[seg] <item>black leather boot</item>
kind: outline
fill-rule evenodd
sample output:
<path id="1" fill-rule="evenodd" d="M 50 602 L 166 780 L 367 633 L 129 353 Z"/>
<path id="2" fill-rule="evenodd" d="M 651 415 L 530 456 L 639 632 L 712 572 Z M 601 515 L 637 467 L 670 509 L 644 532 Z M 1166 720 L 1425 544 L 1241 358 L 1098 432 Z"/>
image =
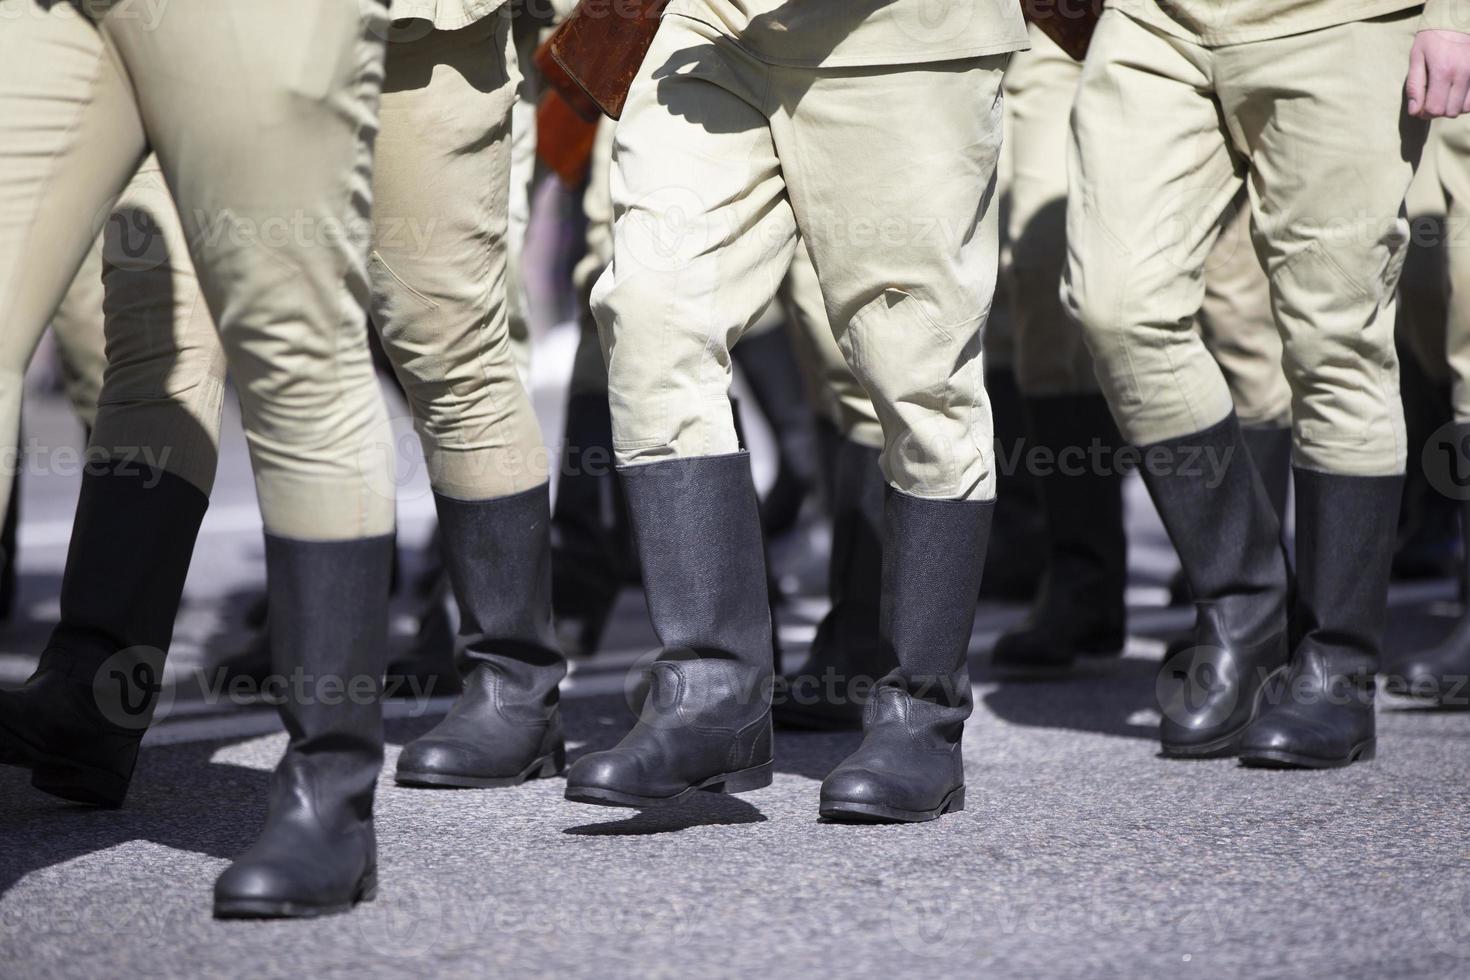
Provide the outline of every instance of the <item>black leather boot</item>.
<path id="1" fill-rule="evenodd" d="M 769 786 L 772 776 L 771 692 L 772 632 L 757 502 L 746 452 L 725 455 L 694 457 L 621 468 L 644 576 L 649 611 L 661 648 L 647 675 L 648 689 L 635 727 L 611 750 L 589 754 L 571 765 L 565 797 L 576 802 L 637 807 L 673 802 L 699 790 L 733 793 Z"/>
<path id="2" fill-rule="evenodd" d="M 614 471 L 610 414 L 606 391 L 574 395 L 568 401 L 562 467 L 552 525 L 553 604 L 557 636 L 561 647 L 569 656 L 590 656 L 596 652 L 609 617 L 625 584 L 633 577 L 634 562 L 622 491 Z"/>
<path id="3" fill-rule="evenodd" d="M 923 499 L 890 489 L 886 505 L 880 636 L 899 666 L 874 689 L 866 709 L 864 738 L 859 748 L 828 775 L 820 790 L 820 815 L 827 819 L 854 822 L 917 822 L 930 820 L 964 808 L 964 776 L 961 743 L 964 723 L 973 708 L 967 656 L 974 619 L 974 597 L 978 591 L 995 501 L 958 501 Z"/>
<path id="4" fill-rule="evenodd" d="M 800 673 L 780 679 L 774 700 L 773 714 L 777 725 L 802 729 L 833 730 L 861 728 L 866 697 L 876 682 L 896 666 L 879 641 L 879 612 L 881 588 L 883 514 L 886 485 L 878 460 L 881 451 L 843 439 L 834 456 L 832 498 L 832 539 L 828 583 L 831 608 L 818 626 L 808 657 Z"/>
<path id="5" fill-rule="evenodd" d="M 1126 643 L 1126 542 L 1122 493 L 1123 474 L 1115 471 L 1116 452 L 1121 442 L 1105 399 L 1099 395 L 1075 395 L 1027 399 L 1027 411 L 1035 443 L 1050 450 L 1056 462 L 1053 472 L 1038 478 L 1047 523 L 1049 559 L 1037 601 L 1026 621 L 997 639 L 991 663 L 1002 676 L 1050 676 L 1068 672 L 1079 657 L 1111 657 L 1120 655 Z"/>
<path id="6" fill-rule="evenodd" d="M 767 421 L 774 437 L 777 459 L 776 478 L 761 503 L 762 526 L 768 537 L 777 537 L 794 528 L 806 499 L 817 486 L 817 449 L 813 413 L 802 374 L 785 324 L 778 327 L 745 337 L 730 352 L 738 365 L 760 411 Z"/>
<path id="7" fill-rule="evenodd" d="M 287 749 L 272 777 L 268 817 L 258 840 L 215 881 L 214 912 L 218 918 L 296 918 L 338 913 L 374 896 L 376 885 L 376 844 L 372 820 L 373 798 L 383 754 L 381 683 L 385 660 L 392 536 L 316 543 L 265 534 L 273 672 L 282 690 L 279 708 L 289 736 Z"/>
<path id="8" fill-rule="evenodd" d="M 396 782 L 412 786 L 495 787 L 518 785 L 528 779 L 560 775 L 566 764 L 557 686 L 566 673 L 566 662 L 556 646 L 551 617 L 550 516 L 549 486 L 545 484 L 509 497 L 471 502 L 435 497 L 444 537 L 447 567 L 462 616 L 457 657 L 465 691 L 439 725 L 404 748 L 397 763 Z"/>
<path id="9" fill-rule="evenodd" d="M 0 622 L 8 621 L 13 612 L 17 588 L 16 561 L 16 549 L 19 519 L 20 469 L 18 465 L 11 482 L 10 503 L 3 516 L 3 524 L 0 528 Z"/>
<path id="10" fill-rule="evenodd" d="M 1433 646 L 1401 654 L 1385 673 L 1384 687 L 1389 693 L 1414 698 L 1439 707 L 1464 710 L 1470 707 L 1470 604 L 1465 604 L 1462 597 L 1462 610 L 1459 618 L 1447 636 Z M 1460 503 L 1461 536 L 1463 540 L 1461 582 L 1470 582 L 1470 501 Z"/>
<path id="11" fill-rule="evenodd" d="M 180 477 L 135 463 L 114 462 L 103 468 L 89 465 L 84 475 L 61 590 L 61 614 L 32 677 L 18 690 L 0 692 L 0 762 L 30 768 L 35 788 L 71 801 L 115 808 L 123 803 L 137 758 L 139 742 L 151 721 L 162 682 L 162 671 L 198 531 L 209 501 L 205 494 Z"/>
<path id="12" fill-rule="evenodd" d="M 1255 426 L 1241 426 L 1241 434 L 1249 455 L 1260 476 L 1272 508 L 1280 525 L 1284 526 L 1291 483 L 1292 433 L 1290 426 Z M 1172 605 L 1187 605 L 1191 600 L 1185 575 L 1181 569 L 1170 584 Z M 1171 652 L 1188 647 L 1190 641 L 1185 637 L 1171 645 Z"/>
<path id="13" fill-rule="evenodd" d="M 1236 755 L 1243 733 L 1258 714 L 1267 682 L 1285 667 L 1288 656 L 1289 573 L 1278 523 L 1264 486 L 1246 448 L 1234 413 L 1206 431 L 1142 448 L 1142 475 L 1180 559 L 1196 606 L 1196 623 L 1190 644 L 1167 658 L 1158 677 L 1162 752 L 1167 757 L 1204 758 Z"/>
<path id="14" fill-rule="evenodd" d="M 1292 655 L 1291 666 L 1273 702 L 1249 728 L 1239 749 L 1245 765 L 1292 768 L 1334 768 L 1373 758 L 1376 751 L 1374 697 L 1403 477 L 1342 476 L 1297 468 L 1295 474 L 1297 509 L 1297 618 L 1302 634 Z"/>

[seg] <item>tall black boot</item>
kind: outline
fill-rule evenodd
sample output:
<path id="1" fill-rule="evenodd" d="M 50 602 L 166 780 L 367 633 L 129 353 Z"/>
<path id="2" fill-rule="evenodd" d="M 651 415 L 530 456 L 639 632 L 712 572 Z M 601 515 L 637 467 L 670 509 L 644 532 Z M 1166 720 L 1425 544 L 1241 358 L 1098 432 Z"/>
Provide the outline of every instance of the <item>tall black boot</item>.
<path id="1" fill-rule="evenodd" d="M 634 563 L 623 495 L 613 468 L 611 421 L 606 391 L 571 396 L 568 400 L 563 458 L 552 525 L 552 567 L 555 625 L 561 648 L 574 657 L 595 654 L 605 627 L 622 587 L 631 579 Z"/>
<path id="2" fill-rule="evenodd" d="M 468 502 L 435 495 L 444 537 L 446 563 L 462 618 L 456 654 L 465 691 L 439 725 L 404 748 L 398 760 L 396 780 L 401 785 L 473 787 L 513 786 L 530 779 L 558 775 L 566 763 L 557 687 L 566 672 L 566 662 L 556 646 L 551 616 L 550 509 L 548 484 L 507 497 Z"/>
<path id="3" fill-rule="evenodd" d="M 1040 589 L 1046 565 L 1046 530 L 1039 479 L 1025 464 L 1029 438 L 1024 402 L 1013 371 L 1005 367 L 990 367 L 985 374 L 985 387 L 991 403 L 996 451 L 997 487 L 996 509 L 981 587 L 981 598 L 1032 603 Z"/>
<path id="4" fill-rule="evenodd" d="M 756 496 L 746 452 L 696 457 L 621 468 L 643 572 L 649 612 L 662 649 L 648 671 L 648 688 L 636 726 L 613 749 L 587 755 L 571 765 L 565 796 L 572 801 L 617 806 L 647 806 L 676 801 L 698 790 L 733 793 L 762 788 L 773 778 L 770 685 L 772 674 L 772 629 Z"/>
<path id="5" fill-rule="evenodd" d="M 372 816 L 374 792 L 383 754 L 381 683 L 385 661 L 393 536 L 315 543 L 265 534 L 273 670 L 284 688 L 280 711 L 289 736 L 286 752 L 272 777 L 268 817 L 260 836 L 215 882 L 214 913 L 219 918 L 309 917 L 344 911 L 375 895 L 377 858 Z"/>
<path id="6" fill-rule="evenodd" d="M 861 727 L 866 696 L 876 681 L 894 669 L 892 658 L 879 641 L 879 612 L 881 588 L 883 517 L 886 484 L 878 462 L 880 451 L 843 439 L 836 450 L 832 475 L 832 539 L 828 582 L 831 607 L 819 625 L 802 672 L 782 679 L 778 686 L 773 712 L 777 725 L 809 729 L 844 729 Z"/>
<path id="7" fill-rule="evenodd" d="M 820 815 L 828 819 L 859 822 L 916 822 L 929 820 L 964 808 L 964 773 L 961 746 L 963 727 L 973 703 L 967 658 L 975 611 L 973 597 L 978 593 L 995 501 L 959 501 L 924 499 L 890 489 L 886 502 L 880 634 L 898 667 L 880 681 L 869 699 L 864 720 L 865 736 L 859 748 L 828 775 L 820 790 Z"/>
<path id="8" fill-rule="evenodd" d="M 1285 668 L 1288 655 L 1287 621 L 1289 574 L 1278 523 L 1264 486 L 1246 448 L 1234 413 L 1207 430 L 1142 448 L 1143 477 L 1180 559 L 1197 609 L 1192 644 L 1166 659 L 1156 686 L 1160 702 L 1162 751 L 1165 756 L 1203 758 L 1236 755 L 1244 732 L 1257 715 L 1268 680 Z"/>
<path id="9" fill-rule="evenodd" d="M 1294 768 L 1331 768 L 1373 758 L 1376 749 L 1374 698 L 1403 477 L 1344 476 L 1297 468 L 1294 473 L 1297 498 L 1297 618 L 1301 634 L 1279 696 L 1247 730 L 1239 752 L 1246 765 Z"/>
<path id="10" fill-rule="evenodd" d="M 795 526 L 805 500 L 817 485 L 817 452 L 813 413 L 787 329 L 782 326 L 744 337 L 730 352 L 740 367 L 758 408 L 771 427 L 777 452 L 776 477 L 761 504 L 762 525 L 767 536 L 778 537 Z"/>
<path id="11" fill-rule="evenodd" d="M 1399 656 L 1386 672 L 1385 689 L 1393 694 L 1415 698 L 1445 708 L 1470 708 L 1470 605 L 1462 601 L 1462 610 L 1459 618 L 1447 636 L 1429 648 L 1408 652 Z M 1462 582 L 1470 582 L 1470 500 L 1460 503 L 1460 517 L 1462 544 Z"/>
<path id="12" fill-rule="evenodd" d="M 1123 474 L 1112 465 L 1121 442 L 1104 397 L 1090 394 L 1027 399 L 1027 409 L 1034 441 L 1053 452 L 1055 471 L 1038 479 L 1047 524 L 1049 561 L 1036 604 L 1027 620 L 998 639 L 992 655 L 992 664 L 1003 674 L 1028 676 L 1057 674 L 1068 671 L 1079 657 L 1118 656 L 1126 643 L 1126 541 L 1122 493 Z"/>
<path id="13" fill-rule="evenodd" d="M 151 720 L 161 686 L 162 671 L 198 531 L 208 504 L 208 496 L 180 477 L 134 463 L 113 462 L 104 469 L 90 465 L 84 475 L 60 595 L 61 615 L 32 677 L 19 690 L 0 692 L 0 762 L 30 768 L 35 788 L 75 802 L 114 807 L 123 803 L 137 758 L 139 743 Z"/>
<path id="14" fill-rule="evenodd" d="M 1290 426 L 1256 426 L 1241 426 L 1241 434 L 1249 455 L 1260 476 L 1272 508 L 1280 525 L 1284 526 L 1291 483 L 1292 431 Z M 1184 605 L 1192 601 L 1182 568 L 1170 585 L 1171 592 L 1170 601 L 1172 605 Z M 1171 649 L 1188 647 L 1187 637 L 1171 645 Z"/>
<path id="15" fill-rule="evenodd" d="M 9 506 L 3 516 L 3 524 L 0 528 L 0 623 L 7 620 L 12 616 L 17 589 L 16 550 L 19 519 L 20 469 L 18 465 L 12 480 Z"/>

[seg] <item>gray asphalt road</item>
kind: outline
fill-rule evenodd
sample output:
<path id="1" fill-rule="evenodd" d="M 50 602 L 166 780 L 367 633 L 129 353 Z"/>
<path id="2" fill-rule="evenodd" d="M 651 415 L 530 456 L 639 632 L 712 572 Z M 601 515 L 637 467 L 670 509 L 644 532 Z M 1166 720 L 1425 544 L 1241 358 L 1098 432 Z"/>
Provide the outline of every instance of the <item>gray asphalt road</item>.
<path id="1" fill-rule="evenodd" d="M 1066 682 L 1000 685 L 985 667 L 989 645 L 1018 609 L 982 607 L 973 643 L 977 709 L 966 735 L 968 810 L 929 826 L 856 828 L 818 823 L 815 804 L 820 777 L 854 745 L 852 736 L 780 735 L 775 785 L 737 798 L 709 796 L 667 811 L 637 813 L 565 803 L 558 780 L 507 790 L 429 792 L 398 789 L 386 777 L 402 744 L 430 726 L 445 702 L 396 705 L 379 805 L 381 896 L 351 915 L 309 923 L 215 923 L 208 917 L 211 882 L 260 827 L 268 773 L 285 743 L 269 712 L 180 699 L 172 718 L 151 735 L 126 809 L 110 813 L 63 806 L 32 793 L 21 773 L 0 768 L 0 977 L 35 977 L 697 976 L 1404 977 L 1470 976 L 1470 716 L 1383 706 L 1378 761 L 1326 775 L 1246 771 L 1227 761 L 1177 764 L 1154 757 L 1153 677 L 1163 640 L 1183 619 L 1157 606 L 1171 562 L 1145 500 L 1134 493 L 1135 639 L 1125 659 Z M 259 585 L 259 538 L 237 435 L 230 434 L 223 483 L 191 581 L 173 674 L 176 679 L 242 641 L 238 616 Z M 0 639 L 0 676 L 22 677 L 50 617 L 75 482 L 55 472 L 28 476 L 24 617 Z M 625 670 L 653 641 L 637 593 L 624 596 L 608 652 L 577 668 L 565 694 L 574 754 L 611 744 L 629 721 L 620 696 Z M 1444 629 L 1447 585 L 1397 591 L 1391 643 L 1402 646 Z M 783 636 L 797 654 L 821 608 L 816 601 L 797 601 L 783 613 Z M 428 509 L 410 480 L 403 510 L 406 542 L 422 533 Z M 63 415 L 43 401 L 30 423 L 56 445 L 67 437 Z"/>

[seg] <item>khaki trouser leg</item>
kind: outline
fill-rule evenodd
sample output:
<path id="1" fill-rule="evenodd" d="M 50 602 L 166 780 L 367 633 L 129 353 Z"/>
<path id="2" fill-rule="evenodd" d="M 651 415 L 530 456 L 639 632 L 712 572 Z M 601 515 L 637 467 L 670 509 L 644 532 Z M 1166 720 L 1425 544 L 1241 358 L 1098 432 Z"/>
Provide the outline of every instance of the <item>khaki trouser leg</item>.
<path id="1" fill-rule="evenodd" d="M 1194 325 L 1205 296 L 1205 268 L 1222 216 L 1240 189 L 1239 163 L 1218 126 L 1218 110 L 1209 95 L 1209 54 L 1205 49 L 1161 36 L 1114 10 L 1108 10 L 1099 25 L 1076 99 L 1069 162 L 1071 190 L 1067 215 L 1068 262 L 1062 288 L 1069 311 L 1082 323 L 1101 386 L 1125 439 L 1142 446 L 1200 431 L 1223 419 L 1233 408 L 1230 389 Z"/>
<path id="2" fill-rule="evenodd" d="M 532 406 L 518 373 L 507 326 L 506 245 L 510 155 L 510 112 L 517 79 L 508 52 L 509 28 L 505 18 L 490 18 L 461 31 L 435 31 L 422 39 L 390 46 L 374 181 L 375 211 L 370 271 L 373 285 L 373 319 L 410 402 L 436 492 L 460 500 L 480 500 L 509 495 L 546 482 L 548 465 Z"/>
<path id="3" fill-rule="evenodd" d="M 381 83 L 386 11 L 351 0 L 327 0 L 304 9 L 289 0 L 222 6 L 198 0 L 175 0 L 156 24 L 106 17 L 101 26 L 128 74 L 149 137 L 176 203 L 204 296 L 213 311 L 238 391 L 266 530 L 273 535 L 306 540 L 337 540 L 384 535 L 393 527 L 393 484 L 387 420 L 365 340 L 367 220 L 371 199 L 370 173 L 377 90 Z"/>
<path id="4" fill-rule="evenodd" d="M 819 277 L 830 322 L 844 356 L 872 400 L 886 439 L 881 463 L 889 483 L 906 493 L 924 497 L 979 500 L 994 497 L 993 426 L 984 386 L 983 331 L 993 300 L 998 264 L 998 219 L 995 195 L 1002 122 L 1001 78 L 1007 55 L 934 64 L 906 70 L 872 69 L 830 72 L 771 68 L 772 130 L 797 221 Z M 843 111 L 851 105 L 869 106 L 894 120 L 890 127 L 904 138 L 872 141 L 873 118 Z M 925 126 L 907 126 L 898 121 L 923 117 Z"/>
<path id="5" fill-rule="evenodd" d="M 207 496 L 211 491 L 217 468 L 219 431 L 226 376 L 224 351 L 200 290 L 177 211 L 155 160 L 146 161 L 120 199 L 103 235 L 103 273 L 107 366 L 91 448 L 118 459 L 137 459 L 187 480 Z"/>
<path id="6" fill-rule="evenodd" d="M 1064 311 L 1057 288 L 1066 258 L 1067 145 L 1071 107 L 1082 68 L 1036 28 L 1031 29 L 1033 49 L 1017 54 L 1005 76 L 1007 139 L 1004 151 L 1010 162 L 1011 184 L 1007 232 L 1010 260 L 1004 271 L 1015 334 L 1015 373 L 1022 394 L 1033 397 L 1094 393 L 1099 388 L 1081 328 Z"/>
<path id="7" fill-rule="evenodd" d="M 47 326 L 96 242 L 101 222 L 144 154 L 144 131 L 126 79 L 109 56 L 95 26 L 66 3 L 44 6 L 34 0 L 0 0 L 0 165 L 0 446 L 17 446 L 24 373 Z M 17 459 L 9 457 L 0 468 L 0 484 L 7 499 Z"/>
<path id="8" fill-rule="evenodd" d="M 1197 319 L 1203 340 L 1223 372 L 1237 414 L 1243 426 L 1282 429 L 1291 425 L 1291 393 L 1282 364 L 1282 344 L 1272 314 L 1270 284 L 1251 240 L 1249 208 L 1243 206 L 1233 209 L 1208 259 L 1205 277 L 1205 296 Z"/>
<path id="9" fill-rule="evenodd" d="M 1448 287 L 1445 347 L 1449 364 L 1452 388 L 1452 401 L 1456 422 L 1470 422 L 1470 116 L 1453 120 L 1442 120 L 1436 126 L 1437 136 L 1435 152 L 1439 181 L 1446 199 L 1445 240 L 1444 250 Z"/>
<path id="10" fill-rule="evenodd" d="M 1257 246 L 1271 280 L 1274 315 L 1284 344 L 1284 361 L 1293 392 L 1294 454 L 1299 467 L 1345 475 L 1378 476 L 1405 472 L 1406 441 L 1394 337 L 1397 286 L 1410 236 L 1403 204 L 1424 139 L 1422 126 L 1403 122 L 1401 86 L 1415 30 L 1413 14 L 1343 25 L 1308 35 L 1222 49 L 1216 54 L 1216 83 L 1224 116 L 1237 146 L 1251 158 L 1250 195 Z"/>
<path id="11" fill-rule="evenodd" d="M 871 400 L 850 368 L 837 344 L 828 320 L 820 286 L 804 243 L 799 243 L 795 258 L 778 292 L 778 297 L 792 331 L 793 343 L 818 414 L 832 424 L 843 437 L 864 446 L 881 450 L 883 443 L 882 428 Z"/>
<path id="12" fill-rule="evenodd" d="M 766 116 L 754 94 L 760 70 L 729 55 L 723 44 L 686 73 L 660 73 L 659 67 L 706 43 L 679 17 L 665 19 L 630 93 L 615 135 L 610 183 L 614 213 L 612 261 L 593 289 L 592 304 L 607 355 L 615 454 L 620 465 L 647 464 L 674 458 L 727 454 L 738 450 L 728 393 L 731 377 L 730 349 L 767 307 L 792 261 L 797 231 Z"/>
<path id="13" fill-rule="evenodd" d="M 95 425 L 97 409 L 106 363 L 103 323 L 102 244 L 100 238 L 88 253 L 80 270 L 53 317 L 51 325 L 61 365 L 66 395 L 79 421 L 90 430 Z"/>

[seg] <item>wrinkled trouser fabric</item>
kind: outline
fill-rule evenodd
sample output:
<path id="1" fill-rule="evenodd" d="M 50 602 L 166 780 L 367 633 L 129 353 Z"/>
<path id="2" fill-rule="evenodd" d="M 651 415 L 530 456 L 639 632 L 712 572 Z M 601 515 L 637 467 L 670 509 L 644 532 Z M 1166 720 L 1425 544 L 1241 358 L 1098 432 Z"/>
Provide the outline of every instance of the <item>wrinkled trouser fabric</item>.
<path id="1" fill-rule="evenodd" d="M 873 402 L 886 436 L 882 464 L 889 483 L 916 496 L 984 500 L 994 495 L 991 417 L 983 383 L 981 340 L 994 289 L 997 254 L 995 172 L 1001 137 L 1001 77 L 1006 55 L 900 69 L 793 69 L 766 65 L 690 19 L 666 17 L 635 81 L 616 135 L 611 183 L 615 214 L 613 262 L 594 288 L 593 303 L 608 360 L 616 453 L 621 465 L 733 452 L 738 447 L 728 399 L 731 345 L 758 319 L 792 266 L 799 234 L 823 283 L 824 306 L 839 348 Z M 877 116 L 889 116 L 902 139 L 873 139 L 883 128 Z"/>
<path id="2" fill-rule="evenodd" d="M 1081 329 L 1065 310 L 1057 291 L 1066 259 L 1067 146 L 1073 102 L 1083 67 L 1033 26 L 1031 51 L 1018 53 L 1006 73 L 1006 154 L 1010 199 L 1006 231 L 1008 249 L 1001 273 L 1011 300 L 1017 382 L 1024 394 L 1035 397 L 1089 394 L 1099 391 L 1094 366 Z M 1206 345 L 1223 370 L 1238 415 L 1247 426 L 1288 426 L 1291 394 L 1281 364 L 1281 343 L 1271 315 L 1269 283 L 1251 245 L 1249 209 L 1233 208 L 1210 255 L 1204 273 L 1205 293 L 1196 321 Z"/>
<path id="3" fill-rule="evenodd" d="M 113 11 L 93 19 L 64 4 L 0 0 L 0 282 L 0 328 L 19 338 L 37 338 L 67 292 L 117 199 L 151 149 L 173 194 L 202 288 L 234 370 L 266 528 L 275 534 L 315 541 L 387 533 L 393 525 L 390 460 L 378 450 L 387 422 L 363 335 L 364 239 L 371 200 L 369 174 L 387 14 L 380 6 L 339 0 L 313 5 L 308 13 L 283 0 L 228 7 L 191 0 L 171 4 L 152 20 Z"/>
<path id="4" fill-rule="evenodd" d="M 1084 325 L 1101 386 L 1126 437 L 1136 444 L 1150 444 L 1201 431 L 1232 411 L 1231 390 L 1191 322 L 1203 301 L 1205 270 L 1223 215 L 1244 184 L 1248 192 L 1255 245 L 1270 278 L 1273 315 L 1283 342 L 1283 361 L 1292 393 L 1295 457 L 1300 467 L 1350 475 L 1387 475 L 1404 472 L 1406 449 L 1393 331 L 1396 289 L 1410 235 L 1402 206 L 1423 139 L 1423 128 L 1403 118 L 1402 91 L 1415 22 L 1411 14 L 1358 22 L 1294 37 L 1210 49 L 1165 35 L 1110 9 L 1095 36 L 1074 108 L 1065 303 Z"/>

